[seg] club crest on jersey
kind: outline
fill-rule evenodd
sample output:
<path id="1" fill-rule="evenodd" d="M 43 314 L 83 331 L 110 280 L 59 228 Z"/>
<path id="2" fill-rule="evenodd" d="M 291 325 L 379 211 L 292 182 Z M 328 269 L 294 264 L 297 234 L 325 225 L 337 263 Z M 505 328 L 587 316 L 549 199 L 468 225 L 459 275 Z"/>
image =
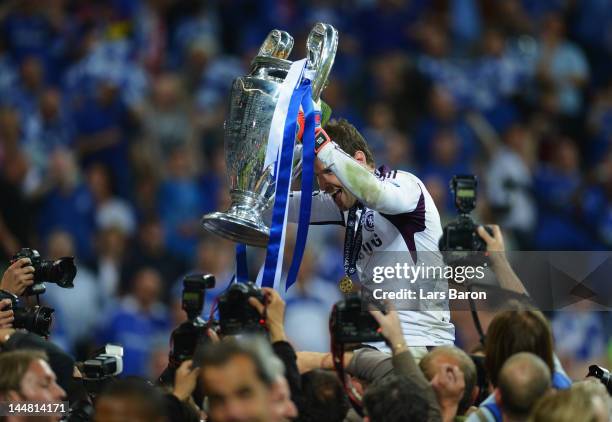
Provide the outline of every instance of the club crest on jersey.
<path id="1" fill-rule="evenodd" d="M 367 210 L 364 219 L 364 228 L 368 231 L 373 231 L 374 229 L 374 214 L 372 210 Z"/>

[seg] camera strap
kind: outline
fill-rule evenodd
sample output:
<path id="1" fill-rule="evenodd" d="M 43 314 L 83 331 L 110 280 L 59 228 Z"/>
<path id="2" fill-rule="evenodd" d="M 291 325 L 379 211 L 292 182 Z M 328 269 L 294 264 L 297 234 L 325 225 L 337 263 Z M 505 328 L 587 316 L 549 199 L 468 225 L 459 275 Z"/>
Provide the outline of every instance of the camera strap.
<path id="1" fill-rule="evenodd" d="M 356 271 L 356 263 L 362 244 L 362 227 L 365 215 L 364 208 L 359 202 L 348 211 L 344 244 L 344 258 L 343 263 L 345 274 L 349 276 L 353 275 Z M 358 222 L 356 217 L 357 210 L 361 210 L 361 214 Z"/>

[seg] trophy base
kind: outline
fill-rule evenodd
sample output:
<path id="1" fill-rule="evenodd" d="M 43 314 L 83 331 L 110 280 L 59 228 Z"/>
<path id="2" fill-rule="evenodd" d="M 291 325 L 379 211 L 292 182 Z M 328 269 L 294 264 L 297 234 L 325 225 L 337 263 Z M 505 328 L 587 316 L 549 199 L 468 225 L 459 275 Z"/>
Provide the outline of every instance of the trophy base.
<path id="1" fill-rule="evenodd" d="M 228 212 L 215 212 L 203 216 L 201 222 L 202 226 L 208 231 L 235 242 L 257 247 L 266 247 L 269 239 L 269 229 L 263 223 L 259 223 L 243 217 L 231 214 L 231 210 Z"/>

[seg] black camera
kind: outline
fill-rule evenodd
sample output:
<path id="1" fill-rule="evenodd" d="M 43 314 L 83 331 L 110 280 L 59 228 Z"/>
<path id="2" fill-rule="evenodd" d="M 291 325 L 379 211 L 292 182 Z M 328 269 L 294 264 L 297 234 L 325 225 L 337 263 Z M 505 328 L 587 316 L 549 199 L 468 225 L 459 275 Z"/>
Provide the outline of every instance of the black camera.
<path id="1" fill-rule="evenodd" d="M 261 333 L 266 332 L 265 325 L 265 318 L 261 316 L 255 308 L 248 303 L 249 298 L 253 297 L 259 300 L 263 304 L 265 304 L 265 296 L 263 291 L 252 282 L 239 282 L 231 285 L 226 292 L 219 297 L 219 320 L 221 333 L 224 335 L 233 335 L 247 333 Z"/>
<path id="2" fill-rule="evenodd" d="M 330 317 L 330 330 L 334 340 L 337 343 L 359 343 L 380 341 L 384 340 L 380 332 L 380 327 L 378 323 L 367 310 L 363 302 L 361 294 L 355 293 L 349 295 L 343 300 L 336 303 L 332 309 Z M 380 304 L 376 302 L 371 304 L 383 310 Z"/>
<path id="3" fill-rule="evenodd" d="M 21 328 L 44 337 L 48 337 L 50 333 L 50 329 L 53 319 L 54 309 L 49 307 L 37 305 L 29 308 L 26 308 L 17 306 L 13 308 L 14 316 L 13 327 L 17 329 Z"/>
<path id="4" fill-rule="evenodd" d="M 178 368 L 183 361 L 191 359 L 198 345 L 208 340 L 207 328 L 207 324 L 200 316 L 202 312 L 205 301 L 206 290 L 215 287 L 215 277 L 211 275 L 196 274 L 187 276 L 183 279 L 182 307 L 187 313 L 188 320 L 180 325 L 172 332 L 169 357 L 169 366 L 173 368 Z"/>
<path id="5" fill-rule="evenodd" d="M 476 231 L 478 226 L 470 216 L 471 211 L 475 210 L 477 197 L 477 178 L 473 175 L 455 175 L 450 182 L 450 187 L 455 199 L 455 205 L 459 214 L 458 218 L 444 227 L 442 236 L 439 242 L 439 247 L 440 251 L 462 252 L 475 251 L 486 251 L 486 244 Z M 492 236 L 493 232 L 490 228 L 485 226 L 485 228 Z"/>
<path id="6" fill-rule="evenodd" d="M 7 292 L 0 291 L 0 299 L 11 299 L 11 304 L 0 310 L 1 311 L 12 309 L 14 318 L 13 323 L 13 327 L 19 329 L 24 329 L 28 331 L 39 335 L 45 337 L 49 335 L 53 317 L 54 309 L 49 307 L 36 305 L 29 308 L 25 307 L 21 299 Z"/>
<path id="7" fill-rule="evenodd" d="M 26 248 L 22 248 L 18 253 L 13 256 L 12 262 L 24 258 L 29 258 L 34 269 L 34 283 L 25 290 L 23 295 L 26 296 L 38 295 L 44 293 L 46 289 L 43 281 L 54 283 L 63 288 L 74 288 L 73 282 L 77 271 L 74 261 L 74 257 L 63 257 L 54 261 L 42 259 L 38 251 L 34 249 Z"/>
<path id="8" fill-rule="evenodd" d="M 594 377 L 600 380 L 601 383 L 606 387 L 609 394 L 612 395 L 612 381 L 610 371 L 600 366 L 596 365 L 589 365 L 589 371 L 586 377 Z"/>

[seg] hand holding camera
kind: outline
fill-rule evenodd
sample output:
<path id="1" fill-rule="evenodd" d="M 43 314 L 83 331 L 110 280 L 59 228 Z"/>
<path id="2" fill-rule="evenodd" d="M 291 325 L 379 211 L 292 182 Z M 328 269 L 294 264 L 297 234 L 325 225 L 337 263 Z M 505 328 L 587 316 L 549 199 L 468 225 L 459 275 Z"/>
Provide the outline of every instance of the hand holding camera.
<path id="1" fill-rule="evenodd" d="M 22 258 L 14 261 L 8 268 L 3 275 L 0 284 L 0 289 L 20 297 L 26 289 L 34 283 L 34 275 L 35 269 L 32 265 L 30 258 Z"/>
<path id="2" fill-rule="evenodd" d="M 486 227 L 490 230 L 486 230 L 484 226 L 478 226 L 477 231 L 478 235 L 486 242 L 486 251 L 490 253 L 489 257 L 493 265 L 500 263 L 505 261 L 505 246 L 503 237 L 499 225 L 489 225 Z"/>
<path id="3" fill-rule="evenodd" d="M 391 304 L 387 304 L 387 312 L 386 314 L 379 310 L 369 310 L 370 313 L 380 326 L 380 332 L 395 355 L 406 350 L 407 346 L 405 340 L 401 327 L 401 325 L 397 311 L 393 308 Z"/>
<path id="4" fill-rule="evenodd" d="M 14 314 L 11 308 L 12 303 L 10 299 L 2 299 L 0 302 L 0 329 L 12 328 L 14 319 Z"/>
<path id="5" fill-rule="evenodd" d="M 268 329 L 271 343 L 278 341 L 286 341 L 286 337 L 284 329 L 284 325 L 285 303 L 277 291 L 271 288 L 261 288 L 265 296 L 266 305 L 265 305 L 255 297 L 250 297 L 248 303 L 258 311 L 261 316 L 265 318 L 265 324 Z"/>
<path id="6" fill-rule="evenodd" d="M 181 401 L 185 401 L 189 399 L 196 387 L 198 377 L 200 372 L 200 368 L 193 365 L 193 360 L 183 361 L 176 371 L 175 376 L 174 388 L 172 394 Z"/>

